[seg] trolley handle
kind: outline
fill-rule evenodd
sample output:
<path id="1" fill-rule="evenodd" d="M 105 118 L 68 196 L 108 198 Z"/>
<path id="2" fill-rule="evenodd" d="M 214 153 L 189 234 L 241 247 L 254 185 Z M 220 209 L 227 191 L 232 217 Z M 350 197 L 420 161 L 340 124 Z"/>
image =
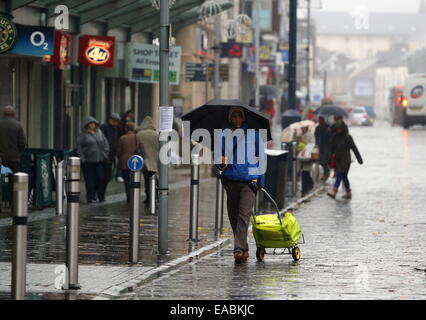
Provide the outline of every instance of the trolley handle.
<path id="1" fill-rule="evenodd" d="M 280 214 L 277 203 L 276 202 L 272 197 L 263 187 L 259 187 L 259 188 L 263 193 L 267 195 L 267 196 L 274 205 L 276 209 L 278 220 L 279 218 L 280 225 L 282 225 L 282 222 Z"/>

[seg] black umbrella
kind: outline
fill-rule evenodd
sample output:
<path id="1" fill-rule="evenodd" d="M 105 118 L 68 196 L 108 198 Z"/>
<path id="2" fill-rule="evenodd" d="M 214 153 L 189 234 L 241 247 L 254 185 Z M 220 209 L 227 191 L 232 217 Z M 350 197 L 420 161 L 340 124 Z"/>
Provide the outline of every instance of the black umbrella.
<path id="1" fill-rule="evenodd" d="M 190 135 L 194 130 L 202 128 L 207 130 L 210 132 L 213 142 L 214 134 L 214 129 L 224 129 L 228 123 L 228 115 L 231 107 L 240 107 L 244 110 L 246 121 L 245 119 L 248 129 L 267 129 L 267 141 L 272 140 L 272 137 L 270 129 L 270 123 L 269 119 L 255 109 L 245 105 L 239 99 L 232 99 L 228 100 L 224 99 L 214 99 L 207 102 L 206 104 L 191 111 L 182 116 L 182 121 L 190 121 Z M 189 134 L 184 133 L 186 137 Z"/>
<path id="2" fill-rule="evenodd" d="M 332 115 L 335 116 L 339 116 L 343 117 L 348 118 L 348 116 L 347 112 L 343 109 L 336 105 L 324 105 L 320 107 L 315 111 L 315 113 L 316 115 L 321 116 L 328 116 Z"/>

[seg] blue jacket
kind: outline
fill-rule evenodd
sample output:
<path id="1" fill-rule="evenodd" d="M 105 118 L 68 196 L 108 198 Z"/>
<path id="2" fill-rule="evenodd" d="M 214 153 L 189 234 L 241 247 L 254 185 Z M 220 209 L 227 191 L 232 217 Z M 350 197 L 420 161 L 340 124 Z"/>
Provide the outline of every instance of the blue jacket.
<path id="1" fill-rule="evenodd" d="M 242 128 L 245 134 L 238 142 L 237 137 L 233 137 L 233 145 L 227 145 L 225 136 L 222 139 L 222 155 L 227 156 L 230 162 L 232 151 L 232 163 L 227 164 L 228 165 L 223 172 L 222 176 L 228 180 L 239 181 L 250 181 L 258 178 L 258 184 L 262 186 L 264 185 L 264 173 L 266 169 L 266 159 L 264 151 L 264 146 L 258 130 L 249 132 L 247 130 L 247 125 L 243 124 Z M 259 161 L 257 157 L 264 160 Z M 244 145 L 240 144 L 244 141 Z"/>

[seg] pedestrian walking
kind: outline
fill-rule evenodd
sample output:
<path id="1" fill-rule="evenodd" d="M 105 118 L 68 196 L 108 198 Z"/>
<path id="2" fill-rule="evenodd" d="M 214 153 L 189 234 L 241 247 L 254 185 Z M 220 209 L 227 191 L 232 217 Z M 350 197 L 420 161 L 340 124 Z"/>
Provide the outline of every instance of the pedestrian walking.
<path id="1" fill-rule="evenodd" d="M 313 164 L 311 158 L 311 154 L 309 154 L 309 159 L 303 160 L 298 157 L 299 166 L 301 171 L 302 197 L 306 195 L 312 190 L 314 186 L 314 182 L 311 176 L 311 172 Z M 313 145 L 315 142 L 314 129 L 309 126 L 310 125 L 306 125 L 301 127 L 301 135 L 296 137 L 296 141 L 298 144 L 301 143 L 305 146 L 309 145 Z M 298 153 L 300 153 L 304 150 L 302 150 Z"/>
<path id="2" fill-rule="evenodd" d="M 142 171 L 144 177 L 146 198 L 143 202 L 148 205 L 151 194 L 150 185 L 150 178 L 158 172 L 159 152 L 159 134 L 155 126 L 153 119 L 149 116 L 146 116 L 138 129 L 138 135 L 143 144 L 144 160 L 144 165 Z"/>
<path id="3" fill-rule="evenodd" d="M 343 181 L 346 192 L 342 199 L 351 199 L 352 197 L 348 175 L 351 163 L 351 156 L 350 151 L 353 151 L 357 160 L 359 164 L 363 164 L 363 160 L 353 139 L 351 135 L 349 135 L 347 126 L 343 121 L 339 121 L 335 123 L 335 128 L 336 132 L 331 141 L 331 148 L 330 150 L 332 154 L 335 154 L 335 164 L 336 180 L 333 189 L 326 194 L 335 199 L 339 187 L 341 182 Z"/>
<path id="4" fill-rule="evenodd" d="M 103 183 L 100 184 L 99 190 L 100 194 L 105 195 L 108 184 L 112 178 L 113 167 L 117 167 L 117 162 L 116 160 L 118 144 L 119 135 L 118 130 L 118 125 L 121 119 L 118 113 L 112 113 L 109 118 L 107 123 L 101 124 L 100 129 L 104 135 L 108 142 L 109 146 L 109 153 L 108 157 L 104 163 L 104 178 Z"/>
<path id="5" fill-rule="evenodd" d="M 264 175 L 250 175 L 250 168 L 259 167 L 260 164 L 251 164 L 247 156 L 247 152 L 244 153 L 244 161 L 241 161 L 237 155 L 240 143 L 247 150 L 249 145 L 255 145 L 255 155 L 260 157 L 264 157 L 263 143 L 258 131 L 254 135 L 248 135 L 246 130 L 248 129 L 245 119 L 245 115 L 243 109 L 239 107 L 232 107 L 229 112 L 228 119 L 229 123 L 228 127 L 233 131 L 240 129 L 244 130 L 244 135 L 239 140 L 233 141 L 232 160 L 231 162 L 226 155 L 222 156 L 221 163 L 218 167 L 223 171 L 222 178 L 222 182 L 227 194 L 227 203 L 228 215 L 233 232 L 234 238 L 234 258 L 236 263 L 241 263 L 247 261 L 249 254 L 249 249 L 247 241 L 247 236 L 250 218 L 252 214 L 254 204 L 257 190 L 257 185 L 263 185 Z M 221 153 L 224 154 L 224 148 Z"/>
<path id="6" fill-rule="evenodd" d="M 27 139 L 21 124 L 15 119 L 16 115 L 15 110 L 12 106 L 6 106 L 2 108 L 2 118 L 0 118 L 0 164 L 10 169 L 14 173 L 19 172 L 21 154 L 24 150 L 27 144 Z M 9 179 L 9 185 L 8 185 L 10 197 L 10 203 L 13 203 L 13 179 Z"/>
<path id="7" fill-rule="evenodd" d="M 105 173 L 105 161 L 107 161 L 109 156 L 109 145 L 107 139 L 99 128 L 99 122 L 93 117 L 88 116 L 83 123 L 83 128 L 77 140 L 77 152 L 81 160 L 81 166 L 85 180 L 86 190 L 86 199 L 89 204 L 98 199 L 101 202 L 105 201 L 105 191 L 103 186 Z"/>
<path id="8" fill-rule="evenodd" d="M 127 165 L 128 160 L 131 156 L 135 155 L 139 155 L 144 156 L 143 151 L 143 145 L 141 140 L 139 136 L 135 132 L 135 126 L 134 122 L 126 122 L 125 129 L 125 134 L 120 137 L 118 147 L 118 151 L 119 167 L 121 170 L 122 177 L 124 181 L 125 187 L 126 197 L 128 204 L 130 201 L 130 191 L 129 187 L 130 175 L 130 171 Z"/>
<path id="9" fill-rule="evenodd" d="M 119 138 L 125 134 L 126 134 L 126 132 L 125 127 L 127 122 L 134 122 L 134 114 L 132 110 L 127 110 L 126 112 L 121 114 L 120 117 L 120 121 L 118 125 L 118 132 Z M 117 166 L 116 178 L 118 182 L 124 182 L 123 177 L 122 179 L 122 174 L 120 166 Z"/>
<path id="10" fill-rule="evenodd" d="M 332 133 L 330 126 L 326 122 L 324 116 L 319 116 L 318 121 L 318 125 L 315 130 L 315 142 L 319 150 L 320 155 L 319 159 L 319 163 L 323 169 L 323 175 L 320 179 L 325 182 L 329 177 L 330 175 L 330 169 L 329 165 L 331 153 L 330 152 Z"/>

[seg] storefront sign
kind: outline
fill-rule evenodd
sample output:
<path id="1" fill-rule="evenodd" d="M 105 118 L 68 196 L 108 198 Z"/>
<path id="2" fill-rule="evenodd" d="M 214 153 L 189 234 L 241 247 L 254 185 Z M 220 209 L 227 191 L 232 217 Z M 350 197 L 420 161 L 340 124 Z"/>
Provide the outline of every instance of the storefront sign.
<path id="1" fill-rule="evenodd" d="M 128 46 L 128 59 L 129 73 L 128 75 L 129 81 L 149 83 L 158 83 L 160 76 L 160 65 L 159 46 L 149 44 L 135 43 L 130 43 Z M 174 85 L 178 85 L 180 76 L 181 50 L 181 47 L 174 47 L 176 46 L 170 48 L 169 59 L 169 84 Z"/>
<path id="2" fill-rule="evenodd" d="M 260 46 L 260 48 L 259 57 L 260 61 L 270 61 L 273 59 L 272 56 L 272 50 L 270 46 L 262 45 L 264 46 Z"/>
<path id="3" fill-rule="evenodd" d="M 62 70 L 65 69 L 65 66 L 70 63 L 71 58 L 70 55 L 70 51 L 71 35 L 63 32 L 56 32 L 55 35 L 55 48 L 54 55 L 52 60 L 54 64 L 55 68 Z"/>
<path id="4" fill-rule="evenodd" d="M 16 42 L 14 46 L 10 51 L 10 53 L 15 54 L 38 56 L 53 55 L 54 51 L 54 35 L 55 29 L 52 27 L 44 27 L 21 25 L 16 25 L 18 36 Z"/>
<path id="5" fill-rule="evenodd" d="M 288 62 L 289 60 L 289 51 L 287 50 L 281 50 L 281 60 L 284 62 Z"/>
<path id="6" fill-rule="evenodd" d="M 81 36 L 79 40 L 79 58 L 78 60 L 79 64 L 87 66 L 114 67 L 114 61 L 115 37 L 103 36 Z"/>
<path id="7" fill-rule="evenodd" d="M 252 30 L 248 30 L 246 33 L 242 34 L 238 33 L 236 39 L 236 41 L 237 43 L 250 44 L 253 42 L 253 34 Z"/>
<path id="8" fill-rule="evenodd" d="M 9 51 L 14 45 L 16 41 L 17 37 L 17 30 L 15 25 L 10 20 L 5 17 L 0 16 L 0 54 Z"/>
<path id="9" fill-rule="evenodd" d="M 221 43 L 221 58 L 241 58 L 243 53 L 243 47 L 241 43 L 229 42 L 225 42 L 227 43 Z"/>

